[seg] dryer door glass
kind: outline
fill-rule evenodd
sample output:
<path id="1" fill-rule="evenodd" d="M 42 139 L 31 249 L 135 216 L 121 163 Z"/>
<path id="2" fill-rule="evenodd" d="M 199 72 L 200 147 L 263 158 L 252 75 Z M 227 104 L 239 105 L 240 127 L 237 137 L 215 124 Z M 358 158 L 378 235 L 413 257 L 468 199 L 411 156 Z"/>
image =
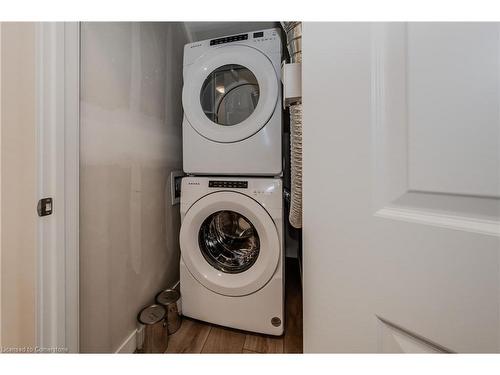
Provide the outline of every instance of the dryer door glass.
<path id="1" fill-rule="evenodd" d="M 210 120 L 222 126 L 230 126 L 238 124 L 248 118 L 254 112 L 259 100 L 259 86 L 255 75 L 247 68 L 243 66 L 235 64 L 229 64 L 220 67 L 211 73 L 206 79 L 201 89 L 200 100 L 203 111 Z"/>
<path id="2" fill-rule="evenodd" d="M 215 212 L 205 219 L 200 228 L 198 241 L 201 252 L 206 261 L 212 266 L 221 271 L 227 273 L 240 273 L 249 269 L 256 261 L 258 257 L 260 249 L 260 242 L 258 234 L 255 228 L 246 217 L 236 212 L 224 210 Z"/>

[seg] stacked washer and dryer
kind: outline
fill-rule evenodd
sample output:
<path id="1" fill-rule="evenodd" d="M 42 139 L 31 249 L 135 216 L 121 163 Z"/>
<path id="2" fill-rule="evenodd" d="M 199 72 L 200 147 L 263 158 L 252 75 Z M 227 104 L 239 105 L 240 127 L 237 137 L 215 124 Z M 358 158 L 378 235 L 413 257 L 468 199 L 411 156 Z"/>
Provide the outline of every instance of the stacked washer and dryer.
<path id="1" fill-rule="evenodd" d="M 183 315 L 224 326 L 272 335 L 282 335 L 284 328 L 284 258 L 282 156 L 282 121 L 280 76 L 282 47 L 279 29 L 269 29 L 187 44 L 184 49 L 184 84 L 182 98 L 184 112 L 183 129 L 183 169 L 188 176 L 183 178 L 181 191 L 180 282 Z"/>

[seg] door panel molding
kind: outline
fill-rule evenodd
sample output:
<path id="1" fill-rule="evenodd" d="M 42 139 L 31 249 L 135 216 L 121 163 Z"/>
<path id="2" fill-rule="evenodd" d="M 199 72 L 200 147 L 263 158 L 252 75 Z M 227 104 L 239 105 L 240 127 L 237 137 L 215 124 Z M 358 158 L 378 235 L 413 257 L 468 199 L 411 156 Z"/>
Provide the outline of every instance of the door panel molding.
<path id="1" fill-rule="evenodd" d="M 500 115 L 498 105 L 500 98 L 499 43 L 500 28 L 498 24 L 482 22 L 456 23 L 418 23 L 408 23 L 406 37 L 407 75 L 408 162 L 409 186 L 414 190 L 500 198 Z"/>
<path id="2" fill-rule="evenodd" d="M 495 236 L 500 236 L 500 201 L 497 196 L 487 196 L 481 193 L 473 194 L 458 194 L 454 191 L 430 191 L 416 190 L 412 188 L 410 178 L 412 165 L 410 158 L 415 156 L 416 151 L 412 149 L 410 138 L 411 134 L 409 112 L 411 98 L 408 90 L 409 44 L 408 25 L 401 23 L 373 24 L 371 35 L 371 108 L 372 154 L 373 212 L 376 217 L 417 223 L 445 228 Z"/>
<path id="3" fill-rule="evenodd" d="M 399 207 L 390 207 L 388 206 L 376 211 L 375 216 L 388 219 L 410 222 L 456 230 L 458 230 L 500 237 L 500 223 L 494 220 L 478 219 L 465 216 L 458 216 L 435 213 L 414 209 L 410 209 Z"/>

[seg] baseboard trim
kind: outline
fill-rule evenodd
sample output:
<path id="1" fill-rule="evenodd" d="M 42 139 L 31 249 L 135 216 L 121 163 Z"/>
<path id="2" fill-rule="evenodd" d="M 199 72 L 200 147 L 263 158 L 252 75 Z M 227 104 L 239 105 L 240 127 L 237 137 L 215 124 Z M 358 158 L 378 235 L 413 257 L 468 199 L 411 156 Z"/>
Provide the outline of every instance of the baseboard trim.
<path id="1" fill-rule="evenodd" d="M 115 352 L 117 354 L 131 354 L 135 352 L 137 348 L 137 339 L 138 333 L 139 333 L 137 329 L 134 329 L 119 347 Z M 179 290 L 180 281 L 178 281 L 169 289 L 174 289 Z M 179 311 L 181 311 L 180 307 L 179 306 Z M 143 333 L 142 329 L 140 333 Z"/>
<path id="2" fill-rule="evenodd" d="M 135 352 L 137 348 L 137 329 L 135 329 L 125 340 L 115 352 L 117 354 L 131 354 Z"/>
<path id="3" fill-rule="evenodd" d="M 172 289 L 179 290 L 180 282 L 180 280 L 176 282 L 171 288 Z"/>

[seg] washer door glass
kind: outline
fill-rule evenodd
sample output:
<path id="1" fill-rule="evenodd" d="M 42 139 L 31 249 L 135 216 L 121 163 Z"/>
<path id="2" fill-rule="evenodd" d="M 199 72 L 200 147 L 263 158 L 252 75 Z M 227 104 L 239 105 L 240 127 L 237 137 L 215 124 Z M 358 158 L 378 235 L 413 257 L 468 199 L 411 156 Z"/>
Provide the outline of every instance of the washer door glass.
<path id="1" fill-rule="evenodd" d="M 231 126 L 242 122 L 248 118 L 254 111 L 258 103 L 260 94 L 257 80 L 254 74 L 247 68 L 241 65 L 235 64 L 227 64 L 213 71 L 205 80 L 202 86 L 200 96 L 200 103 L 205 114 L 210 120 L 219 125 L 226 126 Z"/>
<path id="2" fill-rule="evenodd" d="M 219 270 L 226 273 L 240 273 L 249 269 L 256 261 L 258 257 L 260 249 L 260 243 L 259 236 L 255 228 L 252 224 L 245 216 L 233 211 L 224 210 L 215 212 L 205 219 L 200 228 L 199 235 L 199 245 L 202 255 L 210 265 Z"/>

